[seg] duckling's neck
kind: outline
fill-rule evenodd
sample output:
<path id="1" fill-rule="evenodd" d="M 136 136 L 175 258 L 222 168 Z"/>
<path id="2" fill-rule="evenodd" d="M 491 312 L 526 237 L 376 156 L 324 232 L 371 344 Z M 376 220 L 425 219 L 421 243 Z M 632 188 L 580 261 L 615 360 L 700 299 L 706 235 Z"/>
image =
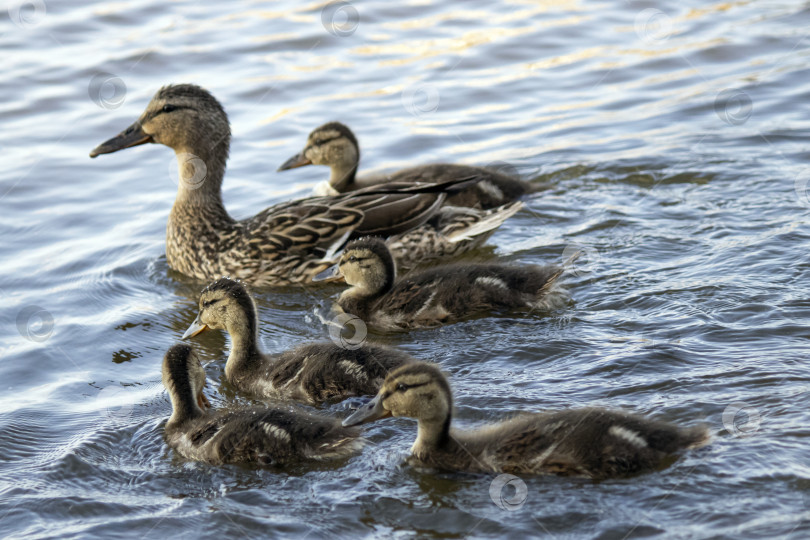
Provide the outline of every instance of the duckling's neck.
<path id="1" fill-rule="evenodd" d="M 343 311 L 361 318 L 365 319 L 371 310 L 372 303 L 381 296 L 383 292 L 371 289 L 366 286 L 355 285 L 342 292 L 338 300 L 338 304 Z"/>
<path id="2" fill-rule="evenodd" d="M 356 189 L 355 182 L 357 170 L 357 165 L 356 162 L 353 166 L 348 164 L 342 165 L 332 165 L 331 170 L 331 174 L 329 182 L 330 186 L 339 193 L 344 193 Z"/>
<path id="3" fill-rule="evenodd" d="M 167 423 L 167 427 L 171 427 L 179 425 L 189 420 L 205 415 L 205 413 L 198 405 L 188 380 L 182 383 L 175 381 L 169 393 L 173 408 L 173 413 Z"/>
<path id="4" fill-rule="evenodd" d="M 226 377 L 231 380 L 252 371 L 260 366 L 263 356 L 258 346 L 258 323 L 254 305 L 249 312 L 241 310 L 229 317 L 226 328 L 231 337 L 231 350 L 225 368 Z"/>
<path id="5" fill-rule="evenodd" d="M 342 292 L 338 301 L 338 305 L 345 311 L 359 317 L 364 318 L 371 309 L 373 303 L 391 290 L 395 281 L 396 276 L 395 271 L 389 272 L 382 270 L 379 272 L 367 277 L 365 281 L 352 284 L 350 288 Z"/>
<path id="6" fill-rule="evenodd" d="M 446 447 L 451 441 L 450 432 L 451 414 L 448 414 L 445 419 L 431 420 L 419 420 L 418 425 L 418 433 L 417 438 L 412 447 L 411 451 L 414 455 L 419 456 L 434 450 Z"/>
<path id="7" fill-rule="evenodd" d="M 330 164 L 331 175 L 329 182 L 331 187 L 340 193 L 351 191 L 357 188 L 355 181 L 359 162 L 359 151 L 356 147 L 352 147 L 352 149 L 345 152 L 339 161 Z"/>

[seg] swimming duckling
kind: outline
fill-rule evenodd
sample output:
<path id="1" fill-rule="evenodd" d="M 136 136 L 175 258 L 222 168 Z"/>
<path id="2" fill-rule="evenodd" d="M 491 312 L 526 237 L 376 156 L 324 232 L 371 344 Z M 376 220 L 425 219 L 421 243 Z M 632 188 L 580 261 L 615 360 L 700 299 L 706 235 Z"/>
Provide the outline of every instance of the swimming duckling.
<path id="1" fill-rule="evenodd" d="M 376 394 L 389 371 L 414 360 L 408 354 L 385 346 L 351 342 L 343 346 L 330 342 L 305 344 L 275 356 L 263 354 L 258 347 L 258 321 L 256 305 L 243 283 L 224 277 L 209 285 L 202 291 L 199 301 L 199 314 L 182 339 L 194 336 L 207 329 L 223 329 L 231 335 L 231 350 L 225 368 L 226 378 L 239 390 L 264 398 L 271 397 L 292 399 L 313 404 L 355 396 Z"/>
<path id="2" fill-rule="evenodd" d="M 315 279 L 327 279 L 340 274 L 351 288 L 342 293 L 337 302 L 338 308 L 363 320 L 367 326 L 382 330 L 405 330 L 423 327 L 432 327 L 456 321 L 469 316 L 519 308 L 548 309 L 561 305 L 565 298 L 564 292 L 555 285 L 563 270 L 561 266 L 512 266 L 500 264 L 462 264 L 439 267 L 408 275 L 397 281 L 395 264 L 385 243 L 378 238 L 368 237 L 350 242 L 346 247 L 338 264 L 318 275 Z"/>
<path id="3" fill-rule="evenodd" d="M 438 469 L 490 473 L 575 475 L 596 478 L 624 476 L 652 470 L 660 466 L 665 457 L 680 450 L 698 447 L 708 443 L 709 435 L 704 426 L 683 428 L 661 421 L 653 420 L 629 413 L 595 408 L 577 409 L 545 413 L 526 413 L 508 420 L 475 430 L 462 431 L 451 428 L 453 404 L 451 389 L 446 378 L 436 366 L 419 362 L 396 369 L 388 376 L 376 397 L 343 421 L 343 426 L 353 426 L 392 416 L 415 418 L 418 422 L 418 435 L 410 451 L 417 464 Z"/>
<path id="4" fill-rule="evenodd" d="M 370 234 L 385 236 L 399 234 L 417 227 L 426 222 L 444 203 L 449 188 L 469 180 L 455 179 L 440 184 L 390 185 L 334 197 L 321 197 L 282 203 L 269 208 L 252 217 L 239 221 L 232 218 L 224 208 L 221 192 L 231 136 L 228 118 L 221 104 L 206 90 L 191 84 L 167 85 L 157 92 L 137 121 L 117 136 L 99 145 L 89 153 L 92 157 L 147 143 L 160 143 L 175 150 L 180 172 L 177 195 L 168 220 L 166 238 L 166 258 L 171 268 L 193 278 L 208 281 L 222 275 L 231 275 L 261 286 L 274 286 L 306 282 L 332 263 L 323 259 L 341 247 L 349 237 Z"/>
<path id="5" fill-rule="evenodd" d="M 213 464 L 247 464 L 280 465 L 303 460 L 325 460 L 346 457 L 359 450 L 363 444 L 356 429 L 342 427 L 339 422 L 317 415 L 281 408 L 259 408 L 214 412 L 206 412 L 207 400 L 202 393 L 206 380 L 204 370 L 192 348 L 185 344 L 176 344 L 168 350 L 163 360 L 162 380 L 169 393 L 174 411 L 165 426 L 165 434 L 168 444 L 184 457 Z"/>
<path id="6" fill-rule="evenodd" d="M 331 170 L 328 194 L 345 193 L 373 185 L 378 185 L 389 181 L 414 183 L 419 182 L 433 182 L 454 178 L 478 176 L 481 180 L 465 189 L 449 196 L 446 203 L 450 205 L 491 209 L 514 201 L 527 194 L 537 191 L 536 187 L 524 181 L 487 168 L 452 164 L 432 164 L 412 167 L 381 176 L 356 178 L 360 154 L 358 141 L 352 131 L 346 126 L 338 122 L 330 122 L 317 128 L 310 133 L 305 148 L 298 154 L 287 160 L 278 170 L 282 171 L 308 165 L 327 165 Z"/>

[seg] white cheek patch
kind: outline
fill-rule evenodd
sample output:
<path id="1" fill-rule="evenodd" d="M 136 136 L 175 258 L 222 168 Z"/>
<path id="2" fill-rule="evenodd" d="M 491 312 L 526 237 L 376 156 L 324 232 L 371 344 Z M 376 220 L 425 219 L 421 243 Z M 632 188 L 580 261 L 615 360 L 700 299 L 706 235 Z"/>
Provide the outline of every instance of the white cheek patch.
<path id="1" fill-rule="evenodd" d="M 647 447 L 648 445 L 646 441 L 636 432 L 620 426 L 614 425 L 609 428 L 608 433 L 616 437 L 620 438 L 638 447 Z"/>
<path id="2" fill-rule="evenodd" d="M 492 277 L 480 277 L 475 279 L 475 284 L 485 286 L 489 286 L 502 289 L 508 289 L 506 283 L 502 280 L 498 278 Z"/>
<path id="3" fill-rule="evenodd" d="M 338 364 L 344 371 L 357 380 L 363 382 L 368 382 L 368 377 L 361 366 L 351 361 L 347 360 L 341 360 Z"/>
<path id="4" fill-rule="evenodd" d="M 285 430 L 275 425 L 267 423 L 261 423 L 262 428 L 268 435 L 277 439 L 282 440 L 286 442 L 290 442 L 291 438 L 290 434 Z"/>

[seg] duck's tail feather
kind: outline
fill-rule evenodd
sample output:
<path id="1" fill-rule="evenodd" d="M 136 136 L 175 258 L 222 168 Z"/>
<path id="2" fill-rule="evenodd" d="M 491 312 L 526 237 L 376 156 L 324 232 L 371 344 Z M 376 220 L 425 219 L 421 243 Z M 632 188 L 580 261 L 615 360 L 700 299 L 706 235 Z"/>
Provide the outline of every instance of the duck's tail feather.
<path id="1" fill-rule="evenodd" d="M 708 428 L 704 425 L 700 425 L 682 429 L 683 448 L 690 449 L 699 448 L 708 445 L 711 441 L 711 435 Z"/>
<path id="2" fill-rule="evenodd" d="M 475 238 L 483 234 L 488 233 L 498 228 L 508 219 L 524 207 L 524 202 L 518 201 L 497 208 L 493 210 L 487 215 L 469 227 L 454 232 L 447 237 L 450 242 L 454 243 Z"/>

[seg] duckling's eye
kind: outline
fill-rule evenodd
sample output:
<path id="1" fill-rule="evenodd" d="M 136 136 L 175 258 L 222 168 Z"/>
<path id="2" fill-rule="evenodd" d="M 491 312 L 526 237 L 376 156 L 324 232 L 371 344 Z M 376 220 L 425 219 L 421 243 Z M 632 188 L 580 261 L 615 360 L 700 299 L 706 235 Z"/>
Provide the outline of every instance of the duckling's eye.
<path id="1" fill-rule="evenodd" d="M 162 109 L 162 110 L 164 113 L 168 113 L 173 111 L 177 109 L 177 107 L 173 105 L 169 104 L 165 104 Z"/>
<path id="2" fill-rule="evenodd" d="M 203 302 L 203 308 L 207 308 L 216 303 L 218 301 L 216 300 L 211 300 Z"/>
<path id="3" fill-rule="evenodd" d="M 357 257 L 352 255 L 352 256 L 349 257 L 349 262 L 356 262 L 358 260 Z"/>
<path id="4" fill-rule="evenodd" d="M 409 387 L 403 383 L 399 383 L 396 388 L 396 390 L 401 392 L 405 392 Z"/>

